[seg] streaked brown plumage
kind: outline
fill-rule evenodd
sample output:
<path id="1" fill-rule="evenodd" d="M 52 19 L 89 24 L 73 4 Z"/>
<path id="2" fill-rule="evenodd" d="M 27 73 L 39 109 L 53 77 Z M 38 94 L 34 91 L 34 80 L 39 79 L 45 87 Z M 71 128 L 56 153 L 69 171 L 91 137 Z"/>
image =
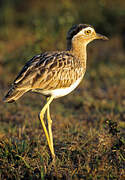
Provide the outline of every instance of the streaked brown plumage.
<path id="1" fill-rule="evenodd" d="M 5 102 L 11 102 L 16 100 L 20 98 L 24 93 L 29 91 L 38 92 L 50 98 L 47 103 L 44 107 L 42 111 L 40 116 L 43 127 L 44 125 L 43 118 L 47 108 L 49 113 L 49 105 L 53 99 L 58 97 L 65 96 L 76 88 L 82 79 L 84 75 L 86 68 L 86 47 L 88 43 L 95 39 L 102 39 L 107 40 L 106 37 L 96 33 L 93 27 L 89 25 L 84 24 L 80 24 L 72 27 L 69 31 L 67 35 L 67 50 L 65 51 L 46 52 L 39 55 L 35 56 L 30 60 L 26 64 L 18 75 L 4 99 Z M 55 157 L 53 146 L 52 133 L 50 127 L 49 134 L 45 132 L 50 149 L 53 157 Z M 50 116 L 48 112 L 48 120 L 49 122 Z"/>
<path id="2" fill-rule="evenodd" d="M 70 86 L 79 78 L 84 74 L 85 70 L 85 63 L 76 58 L 70 51 L 66 51 L 68 52 L 47 52 L 40 55 L 36 56 L 26 63 L 26 64 L 13 83 L 9 93 L 6 97 L 6 101 L 8 98 L 8 102 L 12 99 L 17 100 L 24 93 L 28 91 L 42 92 L 42 90 L 51 90 L 69 87 Z M 12 97 L 11 96 L 10 92 L 12 92 L 13 90 Z M 14 95 L 14 91 L 18 91 L 16 95 L 16 92 Z"/>

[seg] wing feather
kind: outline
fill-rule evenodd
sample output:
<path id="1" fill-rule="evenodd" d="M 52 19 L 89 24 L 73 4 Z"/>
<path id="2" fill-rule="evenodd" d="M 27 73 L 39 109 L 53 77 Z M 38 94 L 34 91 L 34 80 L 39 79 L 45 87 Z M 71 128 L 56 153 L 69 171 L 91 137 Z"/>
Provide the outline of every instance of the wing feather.
<path id="1" fill-rule="evenodd" d="M 49 53 L 44 53 L 40 55 L 38 55 L 34 57 L 29 61 L 26 64 L 21 71 L 17 77 L 14 82 L 14 86 L 19 90 L 30 89 L 28 90 L 36 91 L 36 89 L 47 90 L 52 90 L 52 89 L 68 87 L 80 77 L 77 76 L 77 72 L 76 70 L 78 67 L 78 59 L 76 64 L 75 62 L 75 58 L 71 53 L 61 52 L 47 52 Z"/>

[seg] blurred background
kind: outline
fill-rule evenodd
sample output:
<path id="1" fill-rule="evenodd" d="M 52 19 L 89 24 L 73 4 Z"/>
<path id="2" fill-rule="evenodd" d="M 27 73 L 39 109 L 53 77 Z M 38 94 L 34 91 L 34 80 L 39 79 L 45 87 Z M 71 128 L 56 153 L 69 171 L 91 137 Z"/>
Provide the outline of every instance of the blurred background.
<path id="1" fill-rule="evenodd" d="M 42 52 L 48 50 L 60 50 L 66 48 L 66 34 L 68 30 L 73 24 L 80 23 L 85 23 L 93 25 L 96 28 L 97 32 L 107 35 L 110 39 L 110 42 L 107 43 L 105 49 L 103 47 L 100 49 L 88 49 L 88 51 L 94 51 L 90 53 L 94 55 L 97 50 L 97 54 L 91 57 L 89 61 L 96 63 L 94 60 L 96 55 L 98 56 L 104 53 L 105 54 L 103 58 L 100 58 L 111 62 L 112 57 L 116 61 L 122 61 L 122 53 L 120 53 L 125 46 L 125 2 L 122 0 L 116 0 L 112 1 L 104 0 L 89 0 L 85 1 L 77 0 L 78 1 L 72 0 L 52 0 L 54 1 L 49 0 L 45 1 L 46 0 L 26 0 L 1 0 L 0 3 L 0 54 L 0 75 L 2 75 L 2 80 L 4 78 L 10 80 L 7 76 L 8 72 L 14 75 L 20 70 L 21 65 L 34 55 Z M 115 58 L 119 55 L 119 59 Z M 96 46 L 95 42 L 93 46 Z M 5 82 L 1 82 L 2 84 Z M 6 75 L 5 70 L 7 73 Z"/>
<path id="2" fill-rule="evenodd" d="M 67 96 L 59 99 L 52 103 L 52 113 L 54 137 L 54 144 L 63 144 L 69 141 L 69 144 L 75 138 L 77 134 L 81 133 L 83 135 L 77 137 L 80 143 L 80 137 L 85 136 L 88 140 L 91 136 L 90 130 L 97 135 L 108 142 L 105 136 L 100 135 L 100 130 L 104 132 L 105 122 L 109 120 L 117 122 L 122 136 L 125 128 L 125 73 L 125 0 L 50 0 L 1 0 L 0 3 L 0 103 L 0 139 L 4 136 L 10 136 L 18 139 L 16 142 L 23 139 L 25 142 L 25 136 L 28 140 L 35 139 L 40 139 L 39 144 L 42 138 L 45 140 L 44 134 L 41 135 L 41 127 L 37 115 L 39 112 L 45 101 L 44 96 L 28 93 L 21 98 L 17 103 L 9 104 L 2 103 L 2 99 L 5 94 L 18 73 L 26 62 L 35 55 L 39 54 L 45 51 L 56 50 L 66 50 L 66 33 L 73 24 L 84 23 L 93 25 L 98 33 L 105 35 L 111 40 L 107 41 L 95 41 L 88 45 L 87 49 L 88 53 L 87 70 L 84 79 L 78 88 L 74 92 Z M 91 158 L 85 161 L 90 169 L 89 165 Z M 116 169 L 111 168 L 113 173 L 117 173 Z M 67 139 L 67 134 L 73 138 L 73 139 Z M 109 151 L 111 147 L 109 144 L 106 147 Z M 102 161 L 104 162 L 109 161 L 108 157 Z M 106 168 L 102 168 L 107 176 Z M 95 149 L 98 151 L 98 147 L 96 143 Z M 87 154 L 90 152 L 86 149 Z M 103 135 L 107 134 L 105 131 Z"/>
<path id="3" fill-rule="evenodd" d="M 39 53 L 46 50 L 64 49 L 66 47 L 65 42 L 66 33 L 69 28 L 74 24 L 79 23 L 85 23 L 90 24 L 94 26 L 98 32 L 106 34 L 111 39 L 115 37 L 117 38 L 117 41 L 121 41 L 122 45 L 124 45 L 125 37 L 125 22 L 124 24 L 125 16 L 125 2 L 122 0 L 116 0 L 112 1 L 104 0 L 89 0 L 85 1 L 77 0 L 60 0 L 62 1 L 55 0 L 51 1 L 51 0 L 46 1 L 42 0 L 35 0 L 37 1 L 29 0 L 0 0 L 0 13 L 1 11 L 0 20 L 0 58 L 2 62 L 8 61 L 7 55 L 12 56 L 16 56 L 19 61 L 23 62 L 24 58 L 32 57 L 35 53 Z M 116 46 L 121 46 L 120 42 L 119 42 L 115 42 Z"/>
<path id="4" fill-rule="evenodd" d="M 85 1 L 77 0 L 78 1 L 72 0 L 52 0 L 54 1 L 49 0 L 45 1 L 46 0 L 26 0 L 1 0 L 0 3 L 0 93 L 1 99 L 7 90 L 13 80 L 26 62 L 35 55 L 41 53 L 45 51 L 54 50 L 62 50 L 66 49 L 66 34 L 69 29 L 73 24 L 84 23 L 90 24 L 94 26 L 97 32 L 108 36 L 110 40 L 108 42 L 96 41 L 92 42 L 87 49 L 88 53 L 88 68 L 86 74 L 86 80 L 90 80 L 84 85 L 85 86 L 81 85 L 83 92 L 86 87 L 89 81 L 91 87 L 95 86 L 94 85 L 93 81 L 102 88 L 106 93 L 107 87 L 107 83 L 109 80 L 109 84 L 115 86 L 117 93 L 119 88 L 123 86 L 119 84 L 124 82 L 122 78 L 125 76 L 124 70 L 125 60 L 125 52 L 124 54 L 125 46 L 125 2 L 122 0 L 114 0 L 109 2 L 108 0 L 89 0 Z M 101 81 L 97 81 L 98 78 Z"/>

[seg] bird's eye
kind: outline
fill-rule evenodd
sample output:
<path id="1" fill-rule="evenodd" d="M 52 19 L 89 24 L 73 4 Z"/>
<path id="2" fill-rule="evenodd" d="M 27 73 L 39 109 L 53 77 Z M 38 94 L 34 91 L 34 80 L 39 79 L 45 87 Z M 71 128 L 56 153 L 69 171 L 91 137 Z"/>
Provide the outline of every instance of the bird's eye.
<path id="1" fill-rule="evenodd" d="M 91 30 L 86 30 L 85 33 L 87 35 L 91 34 Z"/>

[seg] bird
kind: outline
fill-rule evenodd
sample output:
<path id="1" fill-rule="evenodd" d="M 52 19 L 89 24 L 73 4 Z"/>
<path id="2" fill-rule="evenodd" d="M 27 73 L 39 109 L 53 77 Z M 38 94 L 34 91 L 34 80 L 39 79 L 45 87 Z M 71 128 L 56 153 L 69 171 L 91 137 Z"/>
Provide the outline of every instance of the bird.
<path id="1" fill-rule="evenodd" d="M 45 104 L 39 114 L 39 116 L 48 144 L 51 153 L 52 159 L 55 159 L 55 153 L 53 143 L 52 124 L 52 120 L 50 114 L 50 104 L 54 99 L 68 95 L 70 93 L 79 85 L 83 78 L 86 70 L 87 50 L 87 44 L 96 39 L 108 40 L 107 37 L 96 32 L 93 26 L 86 24 L 76 24 L 71 27 L 67 33 L 67 37 L 66 38 L 67 42 L 67 46 L 66 50 L 62 51 L 47 51 L 35 56 L 26 63 L 13 82 L 8 92 L 3 99 L 4 102 L 13 102 L 19 99 L 25 93 L 30 91 L 39 93 L 45 96 L 47 100 Z M 47 126 L 44 121 L 44 120 L 45 112 L 47 115 Z"/>

